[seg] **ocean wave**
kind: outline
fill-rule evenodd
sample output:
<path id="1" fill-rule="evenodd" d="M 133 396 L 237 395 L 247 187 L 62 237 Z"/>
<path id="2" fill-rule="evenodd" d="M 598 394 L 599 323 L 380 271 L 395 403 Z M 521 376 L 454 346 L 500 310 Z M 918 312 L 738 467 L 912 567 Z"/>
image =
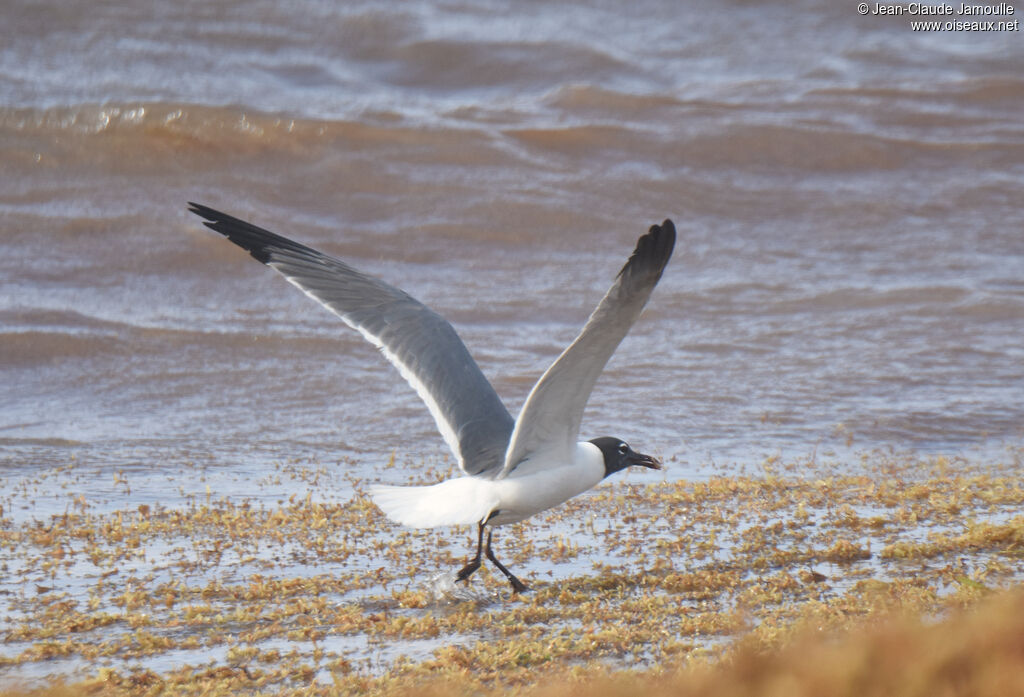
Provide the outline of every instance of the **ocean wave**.
<path id="1" fill-rule="evenodd" d="M 862 171 L 895 170 L 969 156 L 992 168 L 1013 163 L 1023 157 L 1024 136 L 1007 132 L 1004 120 L 965 122 L 963 113 L 955 118 L 960 130 L 938 125 L 929 104 L 901 108 L 901 121 L 934 124 L 926 129 L 880 129 L 868 118 L 842 124 L 831 107 L 810 103 L 790 114 L 766 115 L 753 107 L 714 101 L 689 102 L 656 94 L 636 95 L 604 87 L 578 85 L 556 89 L 548 98 L 553 113 L 523 114 L 517 107 L 453 110 L 430 120 L 412 120 L 391 112 L 367 112 L 345 119 L 300 118 L 233 105 L 215 107 L 180 103 L 105 103 L 47 108 L 0 108 L 0 158 L 27 167 L 53 157 L 115 163 L 118 167 L 155 168 L 194 157 L 193 170 L 208 160 L 212 167 L 227 154 L 256 157 L 267 154 L 321 161 L 327 152 L 374 157 L 393 151 L 402 162 L 427 166 L 501 166 L 521 161 L 557 166 L 564 156 L 618 166 L 654 166 L 663 171 L 740 169 L 748 173 L 786 171 L 829 174 Z M 987 100 L 1009 99 L 1010 82 L 979 88 Z"/>
<path id="2" fill-rule="evenodd" d="M 780 298 L 763 306 L 763 313 L 791 314 L 804 312 L 819 313 L 830 313 L 882 309 L 896 309 L 903 310 L 925 306 L 940 305 L 944 307 L 951 307 L 971 296 L 971 291 L 956 286 L 916 286 L 889 289 L 857 287 L 826 289 L 798 298 Z"/>
<path id="3" fill-rule="evenodd" d="M 139 356 L 180 355 L 184 352 L 206 350 L 237 356 L 250 354 L 256 357 L 290 355 L 333 356 L 345 346 L 362 345 L 359 336 L 350 335 L 340 326 L 335 334 L 319 325 L 311 328 L 272 326 L 226 329 L 209 326 L 199 328 L 135 324 L 130 321 L 112 321 L 75 312 L 64 312 L 45 309 L 20 309 L 0 312 L 0 320 L 5 330 L 0 332 L 0 365 L 10 368 L 39 366 L 75 358 L 82 359 L 101 358 L 105 360 Z"/>
<path id="4" fill-rule="evenodd" d="M 219 150 L 259 147 L 273 147 L 301 151 L 333 141 L 346 140 L 351 148 L 359 149 L 380 145 L 408 145 L 444 141 L 444 136 L 436 129 L 405 124 L 398 115 L 382 112 L 367 115 L 357 120 L 329 120 L 296 118 L 234 106 L 215 107 L 190 104 L 158 103 L 85 104 L 44 109 L 26 108 L 0 108 L 0 132 L 7 132 L 15 138 L 107 137 L 97 144 L 109 148 L 112 144 L 110 138 L 122 137 L 145 140 L 154 145 L 163 144 L 176 149 Z"/>
<path id="5" fill-rule="evenodd" d="M 818 88 L 809 91 L 809 96 L 837 98 L 854 103 L 859 100 L 878 101 L 893 105 L 909 102 L 928 104 L 966 101 L 976 106 L 990 107 L 1004 105 L 1016 109 L 1024 90 L 1024 80 L 1016 76 L 1008 75 L 993 75 L 961 81 L 950 80 L 931 87 L 920 85 L 911 86 L 905 85 L 834 87 Z"/>
<path id="6" fill-rule="evenodd" d="M 127 347 L 115 336 L 107 335 L 103 336 L 51 331 L 0 332 L 0 362 L 8 368 L 36 366 L 77 357 L 84 357 L 100 355 L 113 356 L 127 354 Z"/>
<path id="7" fill-rule="evenodd" d="M 634 68 L 591 45 L 583 45 L 562 41 L 541 42 L 524 40 L 484 41 L 441 39 L 428 39 L 409 43 L 392 52 L 383 75 L 389 83 L 404 86 L 414 86 L 419 89 L 465 90 L 500 85 L 506 91 L 517 85 L 541 88 L 564 80 L 566 75 L 583 74 L 594 80 L 608 80 L 617 75 L 627 76 L 635 72 Z"/>

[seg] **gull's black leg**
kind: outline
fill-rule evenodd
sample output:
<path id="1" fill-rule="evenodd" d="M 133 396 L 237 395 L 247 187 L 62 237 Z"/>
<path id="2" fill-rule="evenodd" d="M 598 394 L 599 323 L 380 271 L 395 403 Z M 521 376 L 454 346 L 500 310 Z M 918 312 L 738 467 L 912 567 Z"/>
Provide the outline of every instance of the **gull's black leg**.
<path id="1" fill-rule="evenodd" d="M 478 523 L 478 544 L 475 557 L 462 568 L 457 574 L 456 581 L 465 581 L 481 566 L 481 556 L 483 545 L 484 522 Z"/>
<path id="2" fill-rule="evenodd" d="M 491 548 L 492 531 L 488 530 L 488 534 L 485 552 L 486 556 L 506 577 L 512 586 L 514 593 L 520 593 L 528 591 L 528 587 L 524 584 L 503 565 L 497 560 Z"/>

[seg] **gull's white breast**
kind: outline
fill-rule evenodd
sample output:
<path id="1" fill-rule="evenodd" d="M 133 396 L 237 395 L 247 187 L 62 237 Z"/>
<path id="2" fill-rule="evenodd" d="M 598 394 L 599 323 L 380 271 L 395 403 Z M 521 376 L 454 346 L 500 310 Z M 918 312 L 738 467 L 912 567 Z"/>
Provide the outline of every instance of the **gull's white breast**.
<path id="1" fill-rule="evenodd" d="M 521 521 L 535 514 L 554 507 L 577 495 L 595 487 L 605 476 L 604 458 L 599 448 L 588 442 L 579 442 L 576 447 L 572 462 L 531 462 L 529 468 L 523 468 L 524 474 L 517 476 L 518 470 L 513 470 L 506 478 L 489 482 L 493 485 L 497 500 L 492 510 L 498 512 L 490 520 L 491 525 L 502 525 Z"/>

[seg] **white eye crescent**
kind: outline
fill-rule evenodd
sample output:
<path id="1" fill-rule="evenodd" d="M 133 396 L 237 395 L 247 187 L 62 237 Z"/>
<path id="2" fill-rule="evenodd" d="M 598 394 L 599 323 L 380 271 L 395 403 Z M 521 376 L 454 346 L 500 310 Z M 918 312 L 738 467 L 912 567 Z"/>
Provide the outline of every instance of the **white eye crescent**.
<path id="1" fill-rule="evenodd" d="M 629 447 L 625 442 L 621 442 L 618 447 L 618 451 L 620 455 L 624 455 L 628 453 Z"/>

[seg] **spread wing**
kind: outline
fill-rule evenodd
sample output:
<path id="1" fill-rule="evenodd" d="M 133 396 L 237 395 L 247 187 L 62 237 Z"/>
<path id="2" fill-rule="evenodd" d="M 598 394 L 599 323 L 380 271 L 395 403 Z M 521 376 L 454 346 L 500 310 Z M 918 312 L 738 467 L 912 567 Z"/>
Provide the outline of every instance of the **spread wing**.
<path id="1" fill-rule="evenodd" d="M 205 219 L 205 225 L 249 252 L 254 258 L 281 273 L 287 280 L 326 307 L 378 348 L 417 392 L 426 404 L 446 442 L 467 474 L 497 473 L 501 468 L 514 423 L 509 413 L 451 325 L 442 317 L 398 288 L 356 270 L 343 262 L 269 231 L 202 205 L 190 203 L 190 211 Z"/>
<path id="2" fill-rule="evenodd" d="M 554 454 L 554 458 L 545 457 L 544 461 L 556 461 L 558 454 L 571 459 L 579 431 L 584 409 L 595 383 L 614 351 L 637 319 L 660 278 L 673 250 L 676 233 L 672 220 L 665 220 L 660 226 L 654 225 L 638 240 L 635 250 L 575 340 L 548 369 L 533 388 L 516 421 L 500 478 L 506 476 L 517 468 L 529 468 L 529 458 L 536 453 Z"/>

